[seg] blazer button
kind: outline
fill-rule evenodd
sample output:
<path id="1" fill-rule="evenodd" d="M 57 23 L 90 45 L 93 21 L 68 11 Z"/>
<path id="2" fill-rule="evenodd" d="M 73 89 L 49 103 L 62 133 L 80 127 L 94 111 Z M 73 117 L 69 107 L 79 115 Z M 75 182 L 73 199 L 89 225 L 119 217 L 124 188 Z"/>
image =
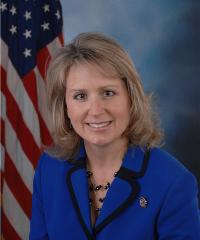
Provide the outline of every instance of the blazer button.
<path id="1" fill-rule="evenodd" d="M 140 197 L 140 206 L 143 208 L 147 208 L 148 202 L 146 198 L 144 197 Z"/>

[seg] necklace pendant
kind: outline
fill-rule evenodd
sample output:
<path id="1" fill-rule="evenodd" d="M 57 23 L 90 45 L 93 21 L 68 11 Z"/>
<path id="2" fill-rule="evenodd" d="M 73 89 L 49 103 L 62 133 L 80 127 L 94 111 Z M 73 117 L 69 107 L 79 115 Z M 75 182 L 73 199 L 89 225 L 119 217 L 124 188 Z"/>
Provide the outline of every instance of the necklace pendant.
<path id="1" fill-rule="evenodd" d="M 94 191 L 99 191 L 102 187 L 102 185 L 97 185 L 94 189 Z"/>
<path id="2" fill-rule="evenodd" d="M 105 199 L 106 198 L 99 198 L 99 202 L 103 203 Z"/>
<path id="3" fill-rule="evenodd" d="M 104 186 L 104 190 L 108 190 L 110 187 L 110 183 L 109 182 Z"/>

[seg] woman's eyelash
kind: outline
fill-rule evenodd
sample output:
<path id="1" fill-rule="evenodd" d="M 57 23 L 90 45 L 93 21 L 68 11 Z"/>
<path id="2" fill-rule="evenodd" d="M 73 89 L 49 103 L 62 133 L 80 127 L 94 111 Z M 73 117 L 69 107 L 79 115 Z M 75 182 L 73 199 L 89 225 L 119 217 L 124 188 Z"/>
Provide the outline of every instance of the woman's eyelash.
<path id="1" fill-rule="evenodd" d="M 110 97 L 115 95 L 116 93 L 112 90 L 107 90 L 105 91 L 104 92 L 104 96 Z"/>
<path id="2" fill-rule="evenodd" d="M 78 93 L 76 94 L 72 97 L 76 100 L 85 100 L 87 98 L 87 94 L 85 93 Z M 112 90 L 106 90 L 104 91 L 103 92 L 103 96 L 106 97 L 111 97 L 117 94 L 116 93 L 116 92 Z"/>
<path id="3" fill-rule="evenodd" d="M 73 98 L 77 100 L 84 100 L 86 98 L 86 94 L 84 93 L 80 93 L 75 95 L 74 96 Z"/>

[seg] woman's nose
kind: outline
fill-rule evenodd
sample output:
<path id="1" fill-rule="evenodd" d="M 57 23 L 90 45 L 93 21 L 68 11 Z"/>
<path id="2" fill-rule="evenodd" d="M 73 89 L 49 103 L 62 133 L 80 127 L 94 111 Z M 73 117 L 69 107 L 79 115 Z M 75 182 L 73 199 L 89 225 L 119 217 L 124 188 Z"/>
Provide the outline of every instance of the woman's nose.
<path id="1" fill-rule="evenodd" d="M 105 110 L 104 108 L 104 104 L 103 104 L 102 100 L 98 99 L 94 98 L 96 99 L 92 99 L 89 106 L 89 113 L 92 115 L 97 116 L 103 114 Z"/>

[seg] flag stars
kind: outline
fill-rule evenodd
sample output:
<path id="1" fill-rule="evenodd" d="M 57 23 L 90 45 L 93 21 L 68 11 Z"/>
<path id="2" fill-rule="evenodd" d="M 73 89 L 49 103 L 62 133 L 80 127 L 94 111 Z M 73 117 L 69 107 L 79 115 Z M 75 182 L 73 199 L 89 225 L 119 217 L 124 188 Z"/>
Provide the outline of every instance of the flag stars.
<path id="1" fill-rule="evenodd" d="M 49 30 L 49 27 L 50 23 L 46 22 L 48 23 L 44 22 L 41 26 L 43 29 L 43 31 Z"/>
<path id="2" fill-rule="evenodd" d="M 16 14 L 17 14 L 16 8 L 17 7 L 13 6 L 12 7 L 10 10 L 11 14 L 14 16 Z"/>
<path id="3" fill-rule="evenodd" d="M 61 18 L 60 11 L 58 9 L 55 14 L 58 20 Z"/>
<path id="4" fill-rule="evenodd" d="M 43 7 L 45 13 L 50 11 L 50 5 L 49 4 L 45 4 Z"/>
<path id="5" fill-rule="evenodd" d="M 0 5 L 0 9 L 3 13 L 6 9 L 7 11 L 7 3 L 1 2 Z"/>
<path id="6" fill-rule="evenodd" d="M 32 34 L 31 36 L 32 31 L 27 29 L 26 29 L 24 33 L 23 34 L 25 37 L 27 39 L 32 37 Z"/>
<path id="7" fill-rule="evenodd" d="M 28 49 L 26 47 L 23 53 L 25 57 L 25 58 L 30 57 L 31 57 L 31 49 Z"/>
<path id="8" fill-rule="evenodd" d="M 26 21 L 29 21 L 27 20 L 32 19 L 31 14 L 31 12 L 29 11 L 25 11 L 24 18 L 25 16 Z"/>
<path id="9" fill-rule="evenodd" d="M 16 32 L 17 34 L 17 26 L 11 25 L 11 28 L 9 30 L 13 36 Z"/>

